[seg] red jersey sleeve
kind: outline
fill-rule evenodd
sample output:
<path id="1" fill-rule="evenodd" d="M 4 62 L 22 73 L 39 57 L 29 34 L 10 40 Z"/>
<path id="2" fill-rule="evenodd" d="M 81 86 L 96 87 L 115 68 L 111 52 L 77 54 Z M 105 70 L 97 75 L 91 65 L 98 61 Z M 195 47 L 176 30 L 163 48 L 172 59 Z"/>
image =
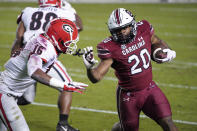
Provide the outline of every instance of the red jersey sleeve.
<path id="1" fill-rule="evenodd" d="M 105 39 L 104 41 L 98 44 L 97 47 L 98 57 L 101 59 L 113 58 L 112 57 L 110 50 L 109 51 L 108 46 L 105 45 L 108 44 Z"/>
<path id="2" fill-rule="evenodd" d="M 147 29 L 148 32 L 150 32 L 151 37 L 154 33 L 154 29 L 152 25 L 147 21 L 145 20 L 143 20 L 137 23 L 140 24 L 141 22 L 146 26 L 144 27 L 148 27 L 143 29 Z"/>

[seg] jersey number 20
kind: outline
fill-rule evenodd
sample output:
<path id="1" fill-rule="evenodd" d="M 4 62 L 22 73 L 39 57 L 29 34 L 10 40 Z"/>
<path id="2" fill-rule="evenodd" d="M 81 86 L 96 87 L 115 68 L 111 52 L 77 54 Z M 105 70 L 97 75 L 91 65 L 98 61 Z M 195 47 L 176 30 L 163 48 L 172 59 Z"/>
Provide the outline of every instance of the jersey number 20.
<path id="1" fill-rule="evenodd" d="M 138 56 L 134 54 L 130 56 L 129 55 L 128 62 L 129 63 L 130 63 L 135 60 L 135 62 L 133 66 L 131 68 L 131 73 L 132 75 L 135 74 L 142 72 L 142 68 L 147 69 L 149 68 L 150 64 L 150 59 L 151 61 L 150 55 L 147 49 L 143 49 L 140 51 L 140 55 Z M 138 66 L 140 63 L 140 58 L 141 58 L 143 65 L 142 67 L 138 67 Z M 149 60 L 146 60 L 145 55 L 147 55 L 148 59 Z"/>

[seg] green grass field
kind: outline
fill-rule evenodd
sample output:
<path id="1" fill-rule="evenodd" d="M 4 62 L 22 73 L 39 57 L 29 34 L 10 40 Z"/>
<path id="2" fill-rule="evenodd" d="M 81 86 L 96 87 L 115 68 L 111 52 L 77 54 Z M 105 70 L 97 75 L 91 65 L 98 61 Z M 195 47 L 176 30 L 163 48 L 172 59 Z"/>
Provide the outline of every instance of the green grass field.
<path id="1" fill-rule="evenodd" d="M 180 131 L 197 131 L 197 4 L 73 4 L 83 21 L 84 26 L 84 30 L 80 35 L 80 40 L 78 43 L 78 47 L 82 48 L 91 45 L 96 49 L 96 45 L 106 37 L 110 35 L 109 34 L 106 23 L 109 15 L 115 8 L 122 7 L 131 10 L 136 16 L 137 21 L 144 19 L 148 20 L 154 27 L 157 35 L 169 44 L 171 48 L 177 52 L 177 57 L 172 63 L 162 64 L 153 63 L 153 67 L 154 79 L 166 95 L 170 101 L 174 119 L 176 124 Z M 87 83 L 89 86 L 83 95 L 74 93 L 71 113 L 69 119 L 70 124 L 78 128 L 82 131 L 110 131 L 113 123 L 117 121 L 115 94 L 117 82 L 112 69 L 100 83 L 96 84 L 91 84 L 87 78 L 85 69 L 81 58 L 67 55 L 61 55 L 60 59 L 65 65 L 73 80 Z M 21 107 L 31 131 L 54 131 L 58 120 L 58 110 L 56 106 L 58 94 L 56 90 L 46 87 L 38 83 L 37 94 L 35 102 L 41 104 L 39 103 L 49 104 L 44 106 L 34 104 Z M 0 3 L 0 70 L 3 70 L 4 63 L 9 59 L 10 49 L 15 37 L 15 32 L 17 27 L 16 22 L 17 15 L 27 6 L 38 6 L 34 3 Z M 161 131 L 161 128 L 153 121 L 146 117 L 142 117 L 140 120 L 140 131 Z"/>

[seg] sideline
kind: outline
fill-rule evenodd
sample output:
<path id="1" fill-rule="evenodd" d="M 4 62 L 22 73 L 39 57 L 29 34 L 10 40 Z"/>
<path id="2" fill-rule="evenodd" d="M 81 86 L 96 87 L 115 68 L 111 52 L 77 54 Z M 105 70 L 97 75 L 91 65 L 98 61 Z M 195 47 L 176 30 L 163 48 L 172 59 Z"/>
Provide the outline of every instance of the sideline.
<path id="1" fill-rule="evenodd" d="M 71 107 L 71 109 L 76 110 L 85 111 L 94 112 L 101 113 L 112 114 L 116 114 L 117 116 L 117 112 L 104 110 L 100 110 L 88 108 L 76 107 Z M 191 125 L 197 125 L 197 122 L 193 122 L 180 120 L 172 120 L 176 123 L 184 124 Z M 56 107 L 58 106 L 53 104 L 49 104 L 41 103 L 34 102 L 31 104 L 38 106 L 52 107 Z M 145 115 L 140 115 L 140 118 L 149 118 Z"/>

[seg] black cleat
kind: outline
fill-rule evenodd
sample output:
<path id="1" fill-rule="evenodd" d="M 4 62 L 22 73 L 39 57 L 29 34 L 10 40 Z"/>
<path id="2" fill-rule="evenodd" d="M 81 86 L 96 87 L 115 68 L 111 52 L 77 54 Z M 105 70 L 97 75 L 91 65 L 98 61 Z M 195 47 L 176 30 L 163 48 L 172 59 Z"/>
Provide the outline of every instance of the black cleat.
<path id="1" fill-rule="evenodd" d="M 58 123 L 56 129 L 56 131 L 79 131 L 79 130 L 74 128 L 68 124 L 64 124 Z"/>

